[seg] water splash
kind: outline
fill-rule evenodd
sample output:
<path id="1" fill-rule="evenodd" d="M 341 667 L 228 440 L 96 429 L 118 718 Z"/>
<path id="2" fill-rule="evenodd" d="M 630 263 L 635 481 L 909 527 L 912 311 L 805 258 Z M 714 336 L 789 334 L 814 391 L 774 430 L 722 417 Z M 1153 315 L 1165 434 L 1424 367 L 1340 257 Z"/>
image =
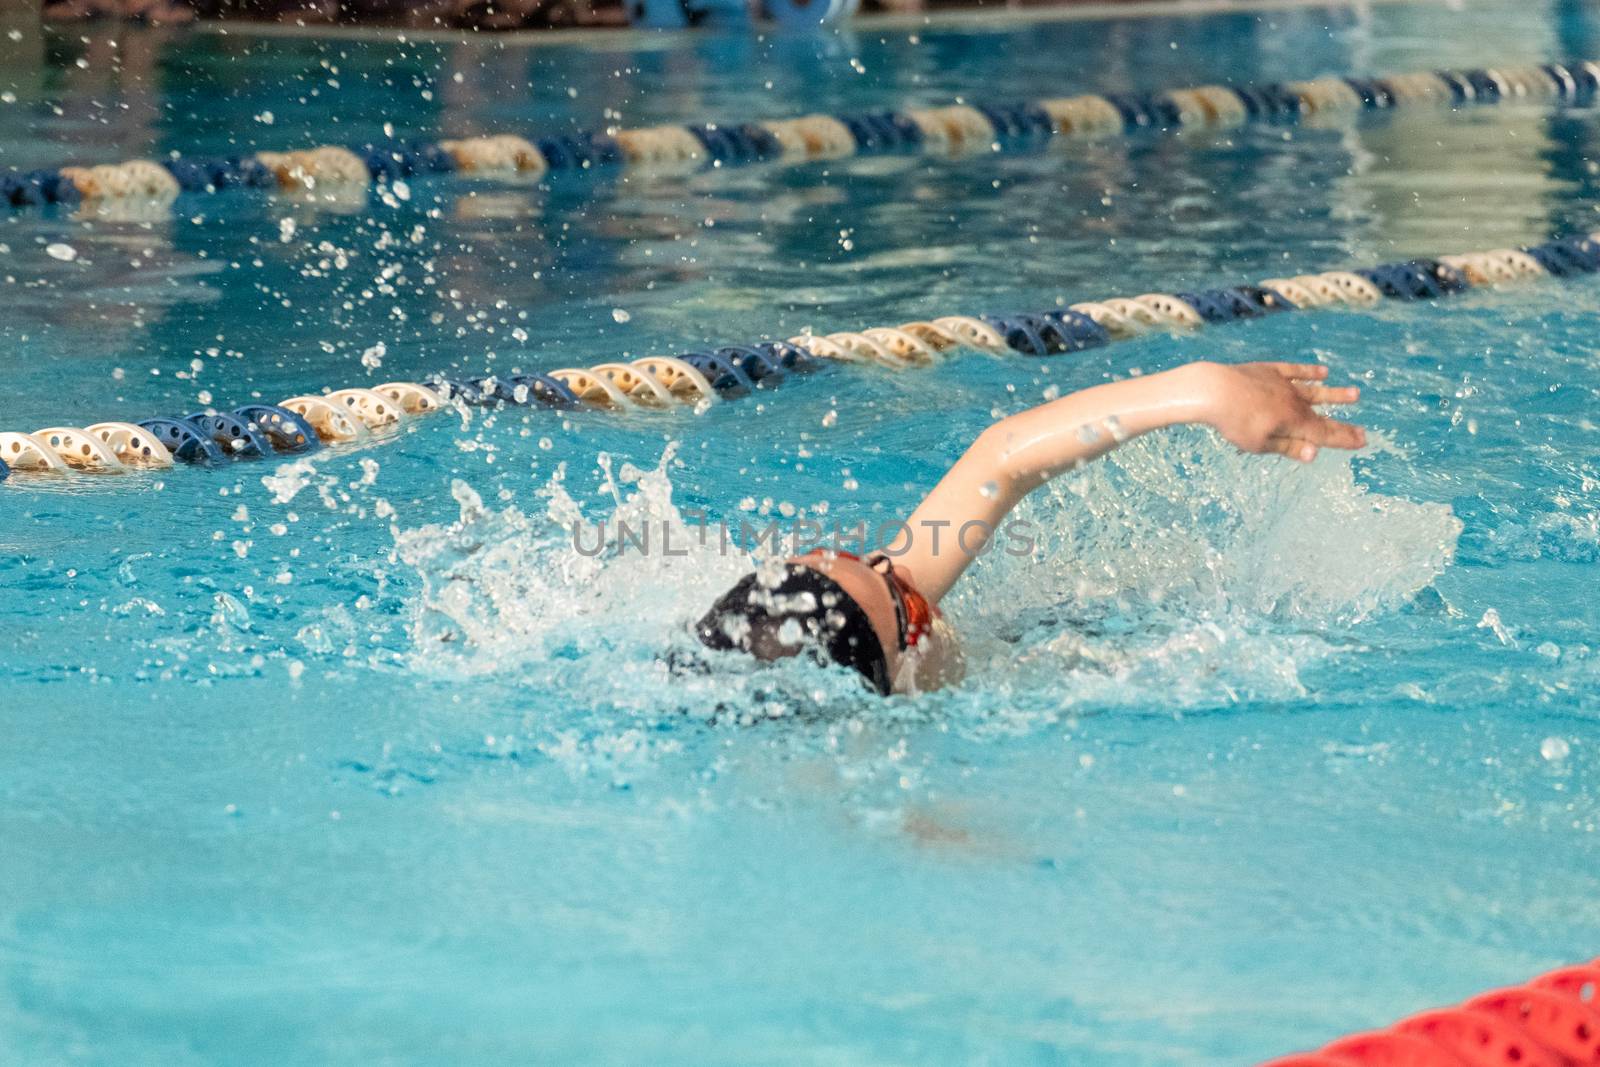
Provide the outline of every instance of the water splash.
<path id="1" fill-rule="evenodd" d="M 969 685 L 995 681 L 1002 671 L 1061 695 L 1063 702 L 1138 704 L 1157 708 L 1301 696 L 1301 668 L 1332 653 L 1342 640 L 1335 634 L 1405 605 L 1440 574 L 1453 557 L 1461 525 L 1446 505 L 1417 503 L 1370 491 L 1357 482 L 1351 458 L 1326 453 L 1309 467 L 1239 454 L 1210 435 L 1196 431 L 1147 436 L 1039 492 L 1016 513 L 1039 531 L 1036 550 L 1024 559 L 994 553 L 981 562 L 946 607 L 972 646 L 977 670 Z M 1382 454 L 1390 447 L 1377 439 L 1368 452 Z"/>
<path id="2" fill-rule="evenodd" d="M 970 651 L 964 702 L 1030 704 L 1055 709 L 1137 701 L 1160 708 L 1301 695 L 1301 669 L 1338 647 L 1326 630 L 1348 628 L 1405 604 L 1436 577 L 1450 561 L 1461 525 L 1444 505 L 1415 503 L 1369 491 L 1357 482 L 1350 459 L 1331 455 L 1307 467 L 1237 454 L 1205 434 L 1150 436 L 1036 494 L 1018 514 L 1039 533 L 1034 554 L 1022 559 L 995 552 L 979 563 L 946 606 Z M 564 468 L 543 489 L 544 513 L 492 509 L 463 481 L 452 487 L 461 512 L 455 522 L 396 531 L 396 553 L 422 580 L 410 623 L 414 668 L 443 678 L 510 677 L 598 705 L 646 710 L 711 709 L 761 717 L 860 702 L 851 677 L 793 661 L 772 667 L 684 672 L 666 666 L 673 652 L 698 655 L 687 626 L 754 561 L 686 524 L 672 498 L 673 448 L 646 471 L 600 458 L 602 505 L 585 508 L 568 490 Z M 668 534 L 681 553 L 645 552 L 592 532 L 618 523 Z"/>
<path id="3" fill-rule="evenodd" d="M 422 579 L 410 626 L 413 669 L 444 679 L 495 676 L 531 689 L 550 689 L 567 701 L 581 693 L 585 705 L 741 719 L 777 717 L 862 701 L 857 684 L 845 673 L 796 662 L 779 670 L 759 670 L 739 657 L 706 654 L 691 637 L 690 624 L 755 562 L 751 556 L 687 524 L 672 500 L 670 469 L 676 449 L 669 447 L 656 467 L 645 471 L 627 464 L 615 472 L 607 455 L 600 456 L 601 492 L 609 506 L 605 515 L 593 515 L 568 492 L 564 466 L 542 490 L 544 514 L 526 514 L 514 505 L 495 511 L 467 484 L 457 480 L 451 489 L 461 511 L 456 522 L 396 532 L 396 554 Z M 621 528 L 650 532 L 654 547 L 647 551 L 615 534 Z"/>

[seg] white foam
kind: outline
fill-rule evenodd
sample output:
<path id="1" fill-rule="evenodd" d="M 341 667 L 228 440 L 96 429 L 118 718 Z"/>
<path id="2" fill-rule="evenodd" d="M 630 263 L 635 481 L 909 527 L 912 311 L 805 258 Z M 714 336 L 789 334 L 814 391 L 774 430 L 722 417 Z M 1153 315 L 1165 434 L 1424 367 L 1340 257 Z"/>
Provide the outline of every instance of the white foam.
<path id="1" fill-rule="evenodd" d="M 1444 504 L 1417 503 L 1369 491 L 1357 482 L 1350 457 L 1328 452 L 1310 466 L 1239 454 L 1206 433 L 1186 432 L 1145 437 L 1037 492 L 1016 514 L 1040 534 L 1037 549 L 1024 559 L 993 552 L 977 565 L 946 607 L 972 643 L 978 668 L 970 685 L 1015 670 L 1081 699 L 1143 702 L 1164 706 L 1303 694 L 1300 669 L 1328 652 L 1325 630 L 1347 628 L 1404 605 L 1438 576 L 1452 559 L 1461 524 Z"/>
<path id="2" fill-rule="evenodd" d="M 1460 524 L 1445 505 L 1415 503 L 1369 491 L 1356 481 L 1350 458 L 1330 453 L 1310 466 L 1239 455 L 1206 434 L 1147 437 L 1037 493 L 1017 514 L 1042 535 L 1027 559 L 992 553 L 975 567 L 945 605 L 972 654 L 963 702 L 993 705 L 993 697 L 1050 708 L 1133 700 L 1162 707 L 1301 695 L 1303 666 L 1328 654 L 1325 628 L 1349 628 L 1402 605 L 1431 583 L 1452 558 Z M 687 524 L 672 500 L 671 448 L 653 470 L 612 469 L 601 456 L 603 506 L 580 505 L 559 472 L 544 489 L 544 514 L 488 508 L 470 485 L 453 483 L 460 514 L 455 522 L 396 532 L 398 554 L 422 579 L 411 622 L 414 667 L 438 675 L 466 678 L 496 674 L 570 693 L 577 700 L 639 707 L 732 704 L 763 714 L 784 714 L 786 700 L 826 705 L 852 694 L 851 678 L 798 664 L 703 675 L 669 675 L 659 656 L 671 648 L 693 648 L 688 625 L 753 563 Z M 671 529 L 675 554 L 595 546 L 594 523 Z M 575 544 L 572 523 L 588 521 Z"/>

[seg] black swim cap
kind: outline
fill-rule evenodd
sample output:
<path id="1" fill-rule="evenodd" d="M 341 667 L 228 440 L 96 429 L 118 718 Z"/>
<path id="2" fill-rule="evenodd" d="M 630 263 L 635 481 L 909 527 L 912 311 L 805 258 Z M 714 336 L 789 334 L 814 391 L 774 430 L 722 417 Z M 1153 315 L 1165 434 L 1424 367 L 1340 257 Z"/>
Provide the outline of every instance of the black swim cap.
<path id="1" fill-rule="evenodd" d="M 789 657 L 809 650 L 814 659 L 853 668 L 880 694 L 887 695 L 891 688 L 885 652 L 867 614 L 836 582 L 812 567 L 788 563 L 777 582 L 750 573 L 719 598 L 695 628 L 703 645 L 718 651 L 741 650 L 766 661 Z"/>

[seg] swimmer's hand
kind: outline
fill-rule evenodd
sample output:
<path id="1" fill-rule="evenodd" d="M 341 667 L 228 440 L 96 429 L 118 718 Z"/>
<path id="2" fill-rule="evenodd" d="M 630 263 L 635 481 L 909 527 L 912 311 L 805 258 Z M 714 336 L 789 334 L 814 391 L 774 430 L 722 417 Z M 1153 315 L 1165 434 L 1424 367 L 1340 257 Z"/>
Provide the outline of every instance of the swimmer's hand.
<path id="1" fill-rule="evenodd" d="M 1342 405 L 1356 402 L 1358 389 L 1326 386 L 1327 368 L 1316 364 L 1258 363 L 1233 365 L 1199 362 L 1152 374 L 1094 386 L 1004 418 L 986 429 L 912 513 L 889 552 L 931 604 L 943 597 L 1019 501 L 1052 477 L 1076 468 L 1145 433 L 1181 425 L 1208 425 L 1246 453 L 1276 453 L 1309 463 L 1323 447 L 1354 449 L 1366 443 L 1363 429 L 1322 416 L 1313 405 Z"/>
<path id="2" fill-rule="evenodd" d="M 1365 431 L 1361 427 L 1324 416 L 1313 405 L 1346 405 L 1356 403 L 1360 390 L 1354 386 L 1336 387 L 1325 385 L 1329 369 L 1323 365 L 1279 362 L 1261 362 L 1234 365 L 1199 363 L 1188 368 L 1199 377 L 1203 394 L 1202 419 L 1233 445 L 1247 453 L 1277 453 L 1306 464 L 1314 460 L 1320 448 L 1358 449 L 1366 443 Z"/>

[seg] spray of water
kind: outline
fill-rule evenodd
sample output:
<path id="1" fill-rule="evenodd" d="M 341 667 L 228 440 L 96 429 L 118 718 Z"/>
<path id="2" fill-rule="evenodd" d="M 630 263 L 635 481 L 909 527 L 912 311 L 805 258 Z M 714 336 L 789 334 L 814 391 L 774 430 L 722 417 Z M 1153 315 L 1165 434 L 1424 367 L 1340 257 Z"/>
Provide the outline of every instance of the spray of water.
<path id="1" fill-rule="evenodd" d="M 994 552 L 979 562 L 944 606 L 969 648 L 970 674 L 957 693 L 962 705 L 1024 704 L 1062 711 L 1108 705 L 1166 708 L 1300 695 L 1302 669 L 1339 646 L 1341 634 L 1408 602 L 1440 573 L 1452 556 L 1461 525 L 1444 505 L 1415 503 L 1371 492 L 1357 482 L 1350 458 L 1330 455 L 1307 467 L 1235 453 L 1199 432 L 1147 437 L 1035 494 L 1021 513 L 1041 535 L 1027 558 Z M 414 668 L 444 677 L 508 676 L 588 705 L 762 717 L 858 706 L 865 698 L 852 676 L 794 661 L 768 667 L 712 657 L 711 670 L 681 669 L 682 657 L 698 657 L 688 624 L 755 562 L 685 524 L 672 499 L 672 448 L 652 470 L 600 461 L 602 506 L 586 508 L 568 491 L 563 470 L 543 488 L 544 513 L 491 509 L 462 481 L 452 489 L 461 511 L 456 522 L 396 531 L 397 556 L 421 578 L 411 623 Z M 630 550 L 609 539 L 601 552 L 574 539 L 573 523 L 590 530 L 620 522 L 658 532 L 670 526 L 678 554 Z"/>
<path id="2" fill-rule="evenodd" d="M 656 467 L 646 471 L 626 463 L 615 471 L 608 455 L 598 458 L 604 507 L 585 510 L 567 489 L 564 468 L 543 488 L 544 513 L 529 515 L 514 506 L 494 511 L 466 484 L 457 480 L 452 490 L 461 510 L 456 522 L 396 532 L 397 557 L 416 570 L 422 582 L 411 624 L 414 668 L 441 677 L 507 676 L 588 704 L 650 713 L 677 712 L 739 720 L 782 716 L 863 702 L 861 689 L 849 675 L 798 663 L 776 671 L 720 670 L 722 657 L 701 651 L 689 628 L 717 596 L 755 564 L 752 559 L 687 524 L 673 502 L 669 472 L 676 449 L 669 447 Z M 649 532 L 653 542 L 647 551 L 617 536 L 620 527 Z"/>
<path id="3" fill-rule="evenodd" d="M 1030 558 L 993 554 L 980 563 L 948 606 L 973 651 L 979 683 L 1012 675 L 1015 687 L 1045 689 L 1070 704 L 1139 706 L 1157 709 L 1301 696 L 1303 668 L 1325 657 L 1369 619 L 1407 604 L 1439 575 L 1452 558 L 1461 525 L 1446 505 L 1416 503 L 1369 491 L 1357 482 L 1351 458 L 1328 453 L 1308 467 L 1239 454 L 1206 433 L 1188 431 L 1145 437 L 1034 495 L 1021 512 L 1045 533 Z M 1368 452 L 1391 451 L 1381 439 Z"/>

